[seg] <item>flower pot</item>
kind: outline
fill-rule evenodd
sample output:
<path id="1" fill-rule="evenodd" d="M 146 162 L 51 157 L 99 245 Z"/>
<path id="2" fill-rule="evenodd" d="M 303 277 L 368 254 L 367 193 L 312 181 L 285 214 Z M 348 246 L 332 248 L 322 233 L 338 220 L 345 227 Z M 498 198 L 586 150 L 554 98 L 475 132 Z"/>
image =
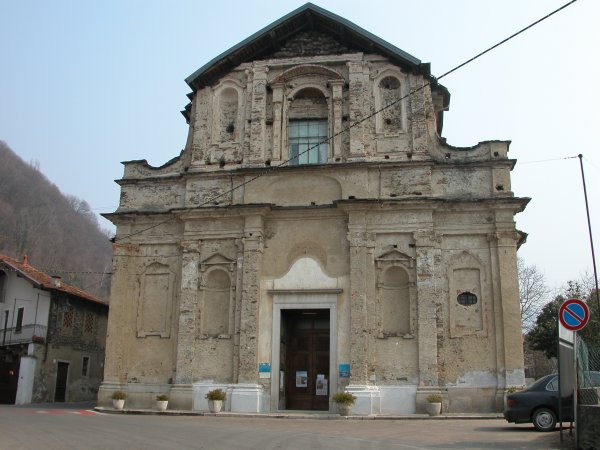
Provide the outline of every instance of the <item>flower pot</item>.
<path id="1" fill-rule="evenodd" d="M 156 409 L 159 411 L 163 412 L 167 410 L 168 405 L 168 401 L 156 401 Z"/>
<path id="2" fill-rule="evenodd" d="M 440 415 L 441 411 L 442 405 L 441 403 L 426 403 L 425 406 L 426 412 L 431 416 L 435 416 Z"/>
<path id="3" fill-rule="evenodd" d="M 352 404 L 338 403 L 338 413 L 342 416 L 348 416 L 350 413 L 352 408 Z"/>
<path id="4" fill-rule="evenodd" d="M 222 408 L 223 402 L 222 400 L 209 400 L 208 403 L 209 409 L 211 413 L 217 413 L 221 412 Z"/>
<path id="5" fill-rule="evenodd" d="M 114 409 L 121 410 L 123 409 L 125 401 L 124 399 L 113 399 L 112 401 L 113 407 Z"/>

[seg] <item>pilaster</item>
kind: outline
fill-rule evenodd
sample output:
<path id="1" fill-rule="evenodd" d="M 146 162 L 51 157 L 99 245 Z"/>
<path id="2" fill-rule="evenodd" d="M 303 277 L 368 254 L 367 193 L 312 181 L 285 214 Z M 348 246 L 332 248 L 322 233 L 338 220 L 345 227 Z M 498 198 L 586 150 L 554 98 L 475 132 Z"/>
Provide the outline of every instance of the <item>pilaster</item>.
<path id="1" fill-rule="evenodd" d="M 180 298 L 178 331 L 177 342 L 177 354 L 175 383 L 182 385 L 191 384 L 193 380 L 193 365 L 195 342 L 196 328 L 198 325 L 196 320 L 197 314 L 196 310 L 198 301 L 198 279 L 199 250 L 197 241 L 185 241 L 181 243 L 182 249 L 181 294 Z"/>
<path id="2" fill-rule="evenodd" d="M 439 264 L 435 262 L 440 260 L 440 249 L 432 230 L 414 232 L 416 251 L 417 293 L 417 324 L 419 375 L 419 387 L 438 386 L 438 358 L 436 314 L 439 291 L 437 283 L 441 276 Z"/>
<path id="3" fill-rule="evenodd" d="M 348 234 L 348 240 L 350 244 L 350 361 L 351 365 L 350 376 L 350 385 L 368 385 L 368 344 L 367 287 L 368 257 L 369 253 L 367 236 L 364 223 L 364 212 L 358 212 L 350 215 L 359 217 L 351 217 Z"/>
<path id="4" fill-rule="evenodd" d="M 283 83 L 276 83 L 272 85 L 273 98 L 272 96 L 273 120 L 273 152 L 272 156 L 273 160 L 281 161 L 282 159 L 281 148 L 283 144 L 282 141 L 282 115 L 284 87 Z"/>
<path id="5" fill-rule="evenodd" d="M 260 275 L 262 271 L 263 241 L 263 217 L 259 215 L 247 216 L 246 220 L 243 239 L 242 290 L 239 335 L 239 352 L 238 383 L 258 383 L 258 321 L 260 294 Z"/>
<path id="6" fill-rule="evenodd" d="M 339 160 L 342 156 L 342 151 L 341 147 L 342 139 L 341 133 L 342 127 L 342 111 L 343 89 L 344 81 L 342 80 L 331 81 L 332 87 L 333 113 L 333 126 L 332 131 L 334 136 L 333 141 L 333 150 L 332 154 L 335 160 Z"/>
<path id="7" fill-rule="evenodd" d="M 349 112 L 351 125 L 358 122 L 363 119 L 363 115 L 365 100 L 365 90 L 369 84 L 365 81 L 363 61 L 357 62 L 348 62 L 349 74 Z M 361 123 L 350 128 L 350 157 L 364 156 L 364 125 Z"/>
<path id="8" fill-rule="evenodd" d="M 254 68 L 254 72 L 252 89 L 251 112 L 249 159 L 251 163 L 258 163 L 262 162 L 264 156 L 266 127 L 265 116 L 266 118 L 266 96 L 267 76 L 268 68 L 262 64 L 256 64 Z"/>
<path id="9" fill-rule="evenodd" d="M 496 333 L 499 388 L 524 385 L 523 347 L 521 330 L 520 309 L 517 268 L 517 243 L 519 239 L 518 233 L 513 229 L 500 230 L 490 236 L 490 244 L 493 262 L 492 267 L 495 288 L 494 295 L 494 309 L 496 321 L 496 330 L 503 330 L 503 333 Z M 505 378 L 504 386 L 500 386 L 502 374 Z"/>

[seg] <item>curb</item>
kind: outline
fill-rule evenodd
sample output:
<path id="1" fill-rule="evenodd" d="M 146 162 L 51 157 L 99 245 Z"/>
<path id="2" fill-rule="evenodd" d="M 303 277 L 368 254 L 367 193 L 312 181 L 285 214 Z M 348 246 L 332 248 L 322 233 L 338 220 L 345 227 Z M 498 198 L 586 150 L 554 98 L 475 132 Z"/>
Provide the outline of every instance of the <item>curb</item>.
<path id="1" fill-rule="evenodd" d="M 115 414 L 151 415 L 174 416 L 195 416 L 247 418 L 301 419 L 324 420 L 481 420 L 504 419 L 503 415 L 498 413 L 478 414 L 443 414 L 436 416 L 430 416 L 426 414 L 384 415 L 357 415 L 343 416 L 333 413 L 243 413 L 229 412 L 213 413 L 201 411 L 175 410 L 160 411 L 149 409 L 125 409 L 119 410 L 109 407 L 95 407 L 94 410 L 101 413 Z"/>

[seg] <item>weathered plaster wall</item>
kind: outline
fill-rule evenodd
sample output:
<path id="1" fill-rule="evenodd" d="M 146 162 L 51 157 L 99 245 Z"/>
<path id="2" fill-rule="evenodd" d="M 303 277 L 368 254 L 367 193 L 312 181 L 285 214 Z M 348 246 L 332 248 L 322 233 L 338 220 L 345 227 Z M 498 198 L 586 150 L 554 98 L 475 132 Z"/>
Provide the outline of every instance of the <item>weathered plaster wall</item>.
<path id="1" fill-rule="evenodd" d="M 336 363 L 351 363 L 350 384 L 370 393 L 370 412 L 377 412 L 393 398 L 412 399 L 418 411 L 428 392 L 443 393 L 445 406 L 454 411 L 491 411 L 497 409 L 505 386 L 522 384 L 522 355 L 512 349 L 521 347 L 516 282 L 516 246 L 520 236 L 515 229 L 514 216 L 527 202 L 513 197 L 509 180 L 513 162 L 507 159 L 508 142 L 487 141 L 470 148 L 454 148 L 436 134 L 439 102 L 422 76 L 410 73 L 378 55 L 353 52 L 326 36 L 309 32 L 296 35 L 266 59 L 245 63 L 193 94 L 188 145 L 181 156 L 154 170 L 144 161 L 126 163 L 120 209 L 110 217 L 117 225 L 105 388 L 120 386 L 136 392 L 138 405 L 150 401 L 150 392 L 174 388 L 177 405 L 191 406 L 191 383 L 243 384 L 269 404 L 270 379 L 258 377 L 258 363 L 271 361 L 273 338 L 273 290 L 298 259 L 309 258 L 337 283 Z M 289 119 L 327 119 L 329 140 L 326 164 L 289 166 L 287 126 Z M 392 99 L 412 91 L 417 92 L 383 113 L 368 117 Z M 467 292 L 478 298 L 471 306 L 457 303 L 458 296 Z M 336 135 L 353 122 L 349 131 Z"/>

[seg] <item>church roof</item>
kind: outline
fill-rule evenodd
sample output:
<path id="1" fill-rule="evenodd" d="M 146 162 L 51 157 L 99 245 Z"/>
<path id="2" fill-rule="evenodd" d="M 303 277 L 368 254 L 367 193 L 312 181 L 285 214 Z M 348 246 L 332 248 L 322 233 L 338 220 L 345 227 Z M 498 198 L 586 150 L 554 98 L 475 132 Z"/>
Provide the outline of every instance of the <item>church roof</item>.
<path id="1" fill-rule="evenodd" d="M 446 104 L 449 100 L 449 94 L 445 87 L 441 86 L 430 73 L 430 65 L 409 54 L 349 21 L 311 3 L 307 3 L 272 23 L 219 55 L 198 69 L 184 81 L 195 91 L 209 85 L 242 63 L 264 58 L 276 52 L 290 38 L 299 33 L 312 30 L 328 34 L 350 49 L 367 53 L 376 53 L 385 56 L 393 63 L 414 74 L 419 74 L 429 78 L 433 89 L 440 89 L 446 98 Z"/>

